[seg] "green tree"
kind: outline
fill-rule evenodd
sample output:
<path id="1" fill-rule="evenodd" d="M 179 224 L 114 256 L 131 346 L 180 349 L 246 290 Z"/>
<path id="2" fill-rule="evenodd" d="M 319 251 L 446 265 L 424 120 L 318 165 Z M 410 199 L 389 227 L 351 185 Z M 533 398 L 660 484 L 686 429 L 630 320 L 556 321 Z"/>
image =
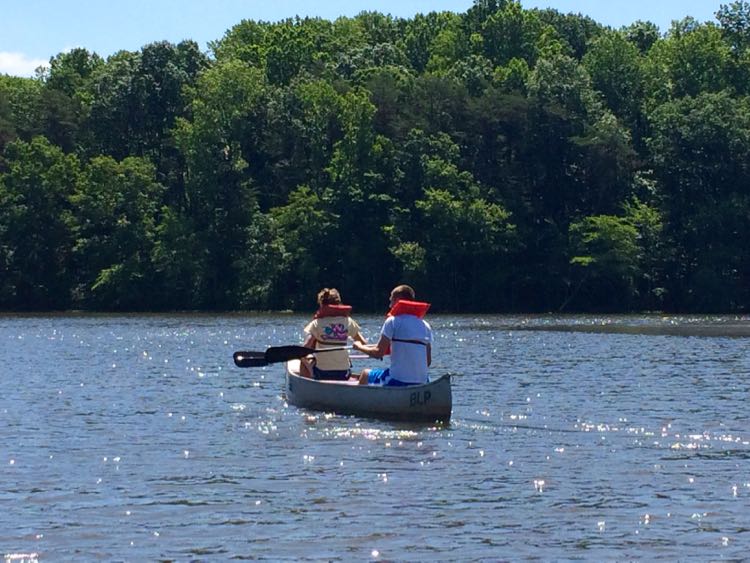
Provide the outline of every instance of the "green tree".
<path id="1" fill-rule="evenodd" d="M 668 262 L 671 246 L 664 234 L 664 222 L 661 210 L 654 205 L 643 202 L 635 195 L 631 200 L 626 201 L 623 206 L 625 220 L 637 230 L 638 236 L 640 274 L 637 280 L 636 294 L 638 298 L 638 304 L 640 308 L 650 310 L 661 310 L 664 305 L 666 294 L 664 265 Z M 653 193 L 654 186 L 652 181 L 646 178 L 638 176 L 634 179 L 636 184 L 642 184 L 647 193 Z"/>
<path id="2" fill-rule="evenodd" d="M 108 58 L 107 63 L 92 76 L 91 87 L 93 91 L 89 116 L 86 126 L 92 135 L 91 145 L 88 150 L 89 155 L 108 155 L 120 161 L 130 155 L 142 156 L 143 138 L 136 115 L 141 113 L 140 102 L 132 93 L 131 83 L 139 63 L 139 54 L 125 51 L 121 51 Z"/>
<path id="3" fill-rule="evenodd" d="M 750 110 L 747 100 L 734 98 L 727 92 L 702 94 L 663 104 L 651 115 L 653 135 L 649 142 L 654 173 L 663 194 L 663 205 L 666 222 L 665 230 L 674 248 L 667 267 L 669 298 L 668 307 L 695 310 L 730 310 L 745 304 L 748 265 L 744 239 L 747 233 L 747 195 L 750 191 Z"/>
<path id="4" fill-rule="evenodd" d="M 320 197 L 307 186 L 301 186 L 290 195 L 287 205 L 272 209 L 272 216 L 279 231 L 284 251 L 282 272 L 276 290 L 276 298 L 288 308 L 303 309 L 309 305 L 311 288 L 334 285 L 335 277 L 329 274 L 328 269 L 331 261 L 338 253 L 339 238 L 338 217 L 329 211 Z"/>
<path id="5" fill-rule="evenodd" d="M 427 274 L 431 282 L 426 292 L 450 310 L 490 310 L 507 305 L 510 297 L 501 291 L 508 286 L 507 277 L 508 258 L 515 232 L 508 213 L 502 206 L 488 202 L 475 194 L 453 195 L 445 190 L 427 188 L 423 198 L 415 203 L 423 229 L 416 241 L 404 241 L 394 249 L 395 258 L 402 260 L 409 259 L 401 263 L 405 273 L 410 270 L 414 256 L 419 258 L 420 248 L 424 250 Z M 414 252 L 407 252 L 410 242 Z"/>
<path id="6" fill-rule="evenodd" d="M 438 72 L 447 70 L 455 63 L 464 58 L 470 54 L 470 43 L 465 33 L 461 18 L 457 15 L 451 16 L 446 15 L 441 29 L 432 40 L 429 46 L 430 56 L 426 70 L 432 72 Z"/>
<path id="7" fill-rule="evenodd" d="M 167 310 L 183 310 L 196 309 L 204 300 L 202 282 L 206 267 L 205 256 L 196 227 L 186 212 L 165 205 L 160 211 L 160 219 L 155 228 L 151 257 L 156 279 L 154 286 L 149 293 L 157 304 L 156 308 Z"/>
<path id="8" fill-rule="evenodd" d="M 146 309 L 158 305 L 152 299 L 155 276 L 151 260 L 160 208 L 165 188 L 155 180 L 155 168 L 149 161 L 135 157 L 129 157 L 119 163 L 110 157 L 96 157 L 84 168 L 78 187 L 71 200 L 76 210 L 75 231 L 76 242 L 73 250 L 77 281 L 76 299 L 81 305 L 98 309 Z"/>
<path id="9" fill-rule="evenodd" d="M 525 60 L 532 67 L 540 57 L 562 53 L 563 48 L 559 36 L 552 26 L 543 22 L 538 13 L 524 10 L 519 2 L 512 1 L 506 3 L 503 8 L 488 17 L 483 26 L 482 33 L 485 56 L 497 66 L 502 66 L 506 64 L 512 59 L 516 58 Z"/>
<path id="10" fill-rule="evenodd" d="M 427 14 L 416 14 L 414 18 L 405 22 L 405 27 L 402 34 L 401 41 L 403 45 L 403 49 L 410 62 L 413 69 L 419 74 L 424 72 L 432 55 L 432 49 L 439 34 L 454 22 L 455 14 L 431 12 Z"/>
<path id="11" fill-rule="evenodd" d="M 414 76 L 404 69 L 391 67 L 378 69 L 370 74 L 364 86 L 370 94 L 370 100 L 377 110 L 373 119 L 373 127 L 376 132 L 390 139 L 399 139 L 404 137 L 413 124 L 413 116 L 410 115 L 408 102 L 411 97 L 414 86 Z"/>
<path id="12" fill-rule="evenodd" d="M 667 101 L 687 96 L 695 96 L 704 92 L 719 92 L 731 86 L 732 70 L 732 60 L 730 48 L 723 39 L 719 28 L 711 24 L 699 25 L 689 22 L 675 22 L 671 31 L 665 39 L 656 43 L 648 53 L 645 63 L 645 92 L 649 105 L 653 107 Z"/>
<path id="13" fill-rule="evenodd" d="M 8 97 L 4 95 L 0 95 L 0 156 L 2 153 L 7 143 L 17 138 L 16 128 L 14 122 L 14 118 Z M 0 159 L 0 171 L 2 168 L 2 162 Z"/>
<path id="14" fill-rule="evenodd" d="M 638 127 L 641 117 L 640 110 L 643 88 L 643 74 L 641 57 L 635 45 L 629 42 L 621 33 L 610 31 L 599 36 L 591 45 L 582 62 L 591 78 L 593 87 L 602 93 L 607 107 L 617 116 L 634 128 Z"/>
<path id="15" fill-rule="evenodd" d="M 66 155 L 43 137 L 36 137 L 29 142 L 13 141 L 7 145 L 5 153 L 7 172 L 0 177 L 0 305 L 8 309 L 31 310 L 63 309 L 69 306 L 72 275 L 70 261 L 72 245 L 70 196 L 74 190 L 79 172 L 79 164 L 74 156 Z"/>
<path id="16" fill-rule="evenodd" d="M 729 42 L 734 52 L 739 53 L 745 51 L 750 45 L 750 3 L 745 0 L 737 0 L 727 4 L 721 4 L 715 15 L 720 24 L 721 30 L 725 37 Z"/>
<path id="17" fill-rule="evenodd" d="M 89 83 L 93 76 L 104 64 L 101 57 L 82 48 L 75 48 L 70 51 L 58 54 L 50 60 L 50 67 L 44 81 L 47 88 L 57 91 L 72 99 L 86 96 Z"/>
<path id="18" fill-rule="evenodd" d="M 727 5 L 722 4 L 716 13 L 716 17 L 719 22 L 722 35 L 730 48 L 734 65 L 734 70 L 732 78 L 732 83 L 737 92 L 743 95 L 750 95 L 750 3 L 744 0 L 739 0 Z"/>
<path id="19" fill-rule="evenodd" d="M 361 301 L 370 304 L 379 302 L 379 295 L 389 273 L 388 268 L 373 269 L 372 263 L 387 265 L 387 243 L 382 228 L 387 219 L 389 199 L 377 189 L 382 185 L 382 176 L 377 167 L 378 154 L 384 150 L 383 141 L 375 132 L 373 126 L 375 110 L 366 91 L 357 89 L 347 93 L 342 99 L 341 110 L 342 138 L 335 143 L 330 165 L 327 169 L 330 178 L 329 185 L 321 196 L 330 211 L 339 217 L 338 228 L 334 241 L 367 240 L 367 251 L 363 252 L 355 246 L 344 244 L 333 253 L 335 260 L 326 273 L 329 279 L 340 279 L 343 290 L 348 294 L 359 291 Z"/>
<path id="20" fill-rule="evenodd" d="M 553 9 L 545 9 L 543 10 L 532 10 L 532 13 L 538 14 L 539 19 L 544 23 L 552 27 L 565 46 L 564 53 L 569 55 L 580 61 L 588 51 L 590 43 L 597 40 L 605 31 L 604 27 L 589 17 L 571 13 L 565 14 Z"/>
<path id="21" fill-rule="evenodd" d="M 184 96 L 185 88 L 194 85 L 199 74 L 209 63 L 193 41 L 185 41 L 176 45 L 166 42 L 154 43 L 144 46 L 140 52 L 121 51 L 109 58 L 105 64 L 94 71 L 90 87 L 93 91 L 88 127 L 93 133 L 92 154 L 106 154 L 120 161 L 128 156 L 146 156 L 161 164 L 162 158 L 174 158 L 171 133 L 178 117 L 186 117 L 188 101 Z M 169 175 L 172 170 L 160 168 L 160 172 Z"/>
<path id="22" fill-rule="evenodd" d="M 243 155 L 244 147 L 251 142 L 257 127 L 256 116 L 268 97 L 268 88 L 263 71 L 249 67 L 239 61 L 229 61 L 218 64 L 200 76 L 193 97 L 191 120 L 179 119 L 175 132 L 175 140 L 185 162 L 186 217 L 195 230 L 199 252 L 195 257 L 201 268 L 199 279 L 193 284 L 201 298 L 196 305 L 206 308 L 228 309 L 240 306 L 241 296 L 256 296 L 263 292 L 247 287 L 248 280 L 241 279 L 246 264 L 256 258 L 248 256 L 249 249 L 262 250 L 247 237 L 256 236 L 266 240 L 265 231 L 271 227 L 260 214 L 252 178 L 248 173 L 248 164 Z"/>
<path id="23" fill-rule="evenodd" d="M 0 75 L 0 104 L 6 109 L 0 109 L 0 114 L 5 116 L 5 124 L 0 131 L 0 135 L 6 139 L 6 143 L 11 140 L 18 138 L 28 142 L 35 136 L 41 134 L 43 120 L 40 101 L 43 84 L 36 79 L 16 77 L 5 75 Z"/>
<path id="24" fill-rule="evenodd" d="M 628 310 L 632 305 L 640 273 L 638 235 L 637 229 L 626 218 L 614 216 L 599 215 L 587 217 L 570 225 L 571 249 L 573 253 L 570 262 L 574 268 L 573 276 L 577 279 L 569 296 L 560 308 L 562 310 L 581 295 L 584 288 L 586 296 L 581 308 L 609 309 L 615 311 Z"/>
<path id="25" fill-rule="evenodd" d="M 374 45 L 366 45 L 352 49 L 341 56 L 336 66 L 336 73 L 356 84 L 363 84 L 372 74 L 380 69 L 387 68 L 403 69 L 408 72 L 409 62 L 404 52 L 397 46 L 391 43 L 382 43 Z"/>
<path id="26" fill-rule="evenodd" d="M 285 205 L 291 193 L 303 184 L 308 185 L 319 194 L 328 184 L 328 168 L 333 152 L 333 146 L 342 136 L 341 118 L 340 114 L 341 96 L 330 82 L 315 79 L 305 80 L 299 79 L 286 88 L 265 88 L 262 103 L 253 104 L 243 121 L 238 123 L 235 135 L 241 142 L 241 155 L 247 166 L 246 173 L 254 182 L 261 211 L 266 213 L 269 209 Z"/>
<path id="27" fill-rule="evenodd" d="M 623 28 L 626 39 L 633 44 L 639 51 L 643 55 L 647 53 L 651 48 L 660 38 L 659 28 L 654 23 L 640 20 L 632 24 Z"/>
<path id="28" fill-rule="evenodd" d="M 81 48 L 77 48 L 68 52 L 59 54 L 50 60 L 50 68 L 41 75 L 42 88 L 40 92 L 38 112 L 40 119 L 38 132 L 46 137 L 54 144 L 60 147 L 66 152 L 78 152 L 90 144 L 90 133 L 84 125 L 87 118 L 92 96 L 90 85 L 94 73 L 105 64 L 100 57 Z"/>
<path id="29" fill-rule="evenodd" d="M 590 213 L 614 213 L 631 193 L 636 167 L 636 154 L 633 149 L 629 133 L 610 112 L 605 112 L 598 120 L 588 126 L 584 135 L 572 139 L 573 143 L 581 150 L 581 167 L 578 180 L 583 185 L 579 195 L 577 207 L 579 214 Z"/>

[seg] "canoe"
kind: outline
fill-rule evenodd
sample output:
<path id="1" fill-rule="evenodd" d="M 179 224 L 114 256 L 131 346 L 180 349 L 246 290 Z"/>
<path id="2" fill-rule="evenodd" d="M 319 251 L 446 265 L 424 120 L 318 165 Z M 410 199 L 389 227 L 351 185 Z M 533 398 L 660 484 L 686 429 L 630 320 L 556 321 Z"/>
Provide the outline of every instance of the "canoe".
<path id="1" fill-rule="evenodd" d="M 299 376 L 299 359 L 287 362 L 285 391 L 287 403 L 303 408 L 389 420 L 424 422 L 448 422 L 451 416 L 452 400 L 450 374 L 443 375 L 425 384 L 400 387 L 389 387 L 361 385 L 354 379 L 345 382 L 339 381 L 321 381 Z"/>

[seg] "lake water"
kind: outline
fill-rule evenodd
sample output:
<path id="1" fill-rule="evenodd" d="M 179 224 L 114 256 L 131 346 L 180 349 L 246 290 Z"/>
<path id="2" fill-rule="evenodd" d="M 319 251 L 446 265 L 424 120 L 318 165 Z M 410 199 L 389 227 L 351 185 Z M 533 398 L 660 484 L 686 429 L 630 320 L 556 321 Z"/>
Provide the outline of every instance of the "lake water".
<path id="1" fill-rule="evenodd" d="M 750 551 L 750 318 L 431 316 L 435 332 L 434 373 L 453 372 L 454 417 L 447 427 L 386 422 L 306 411 L 284 404 L 282 365 L 240 370 L 232 365 L 232 352 L 300 342 L 305 317 L 298 315 L 196 316 L 6 316 L 0 317 L 0 552 L 7 561 L 301 560 L 368 561 L 627 560 L 744 559 Z M 368 338 L 376 337 L 382 317 L 358 316 Z"/>

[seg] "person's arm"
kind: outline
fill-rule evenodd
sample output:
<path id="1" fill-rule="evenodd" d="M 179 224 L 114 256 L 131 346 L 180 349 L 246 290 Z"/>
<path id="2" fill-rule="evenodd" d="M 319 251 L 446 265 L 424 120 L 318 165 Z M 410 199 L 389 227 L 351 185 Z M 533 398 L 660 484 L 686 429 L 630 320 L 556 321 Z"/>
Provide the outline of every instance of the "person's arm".
<path id="1" fill-rule="evenodd" d="M 427 362 L 428 368 L 431 364 L 431 345 L 432 344 L 428 343 L 426 345 Z"/>
<path id="2" fill-rule="evenodd" d="M 366 344 L 362 342 L 356 341 L 352 344 L 354 348 L 372 358 L 382 359 L 386 354 L 390 345 L 390 340 L 385 335 L 381 334 L 380 338 L 376 344 Z"/>
<path id="3" fill-rule="evenodd" d="M 351 336 L 353 342 L 359 342 L 363 344 L 367 344 L 367 341 L 362 334 L 358 323 L 352 319 L 350 319 L 349 332 Z"/>
<path id="4" fill-rule="evenodd" d="M 303 346 L 310 348 L 316 348 L 317 339 L 315 335 L 320 333 L 320 327 L 319 329 L 318 319 L 314 319 L 305 326 L 303 330 L 305 334 L 305 338 L 303 344 Z"/>
<path id="5" fill-rule="evenodd" d="M 316 339 L 315 338 L 312 334 L 308 334 L 303 344 L 304 347 L 313 348 L 315 348 Z"/>

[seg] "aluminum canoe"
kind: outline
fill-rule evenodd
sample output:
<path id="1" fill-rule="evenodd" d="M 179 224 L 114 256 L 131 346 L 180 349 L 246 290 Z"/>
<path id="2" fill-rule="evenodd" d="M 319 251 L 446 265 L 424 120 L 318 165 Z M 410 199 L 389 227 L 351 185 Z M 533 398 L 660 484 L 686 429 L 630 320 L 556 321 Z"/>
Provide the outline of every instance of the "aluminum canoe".
<path id="1" fill-rule="evenodd" d="M 288 403 L 302 408 L 390 420 L 425 422 L 448 422 L 451 416 L 452 406 L 452 398 L 450 374 L 443 375 L 425 384 L 401 387 L 388 387 L 365 385 L 358 385 L 355 379 L 347 382 L 313 380 L 299 375 L 299 360 L 291 360 L 286 365 L 285 395 Z"/>

